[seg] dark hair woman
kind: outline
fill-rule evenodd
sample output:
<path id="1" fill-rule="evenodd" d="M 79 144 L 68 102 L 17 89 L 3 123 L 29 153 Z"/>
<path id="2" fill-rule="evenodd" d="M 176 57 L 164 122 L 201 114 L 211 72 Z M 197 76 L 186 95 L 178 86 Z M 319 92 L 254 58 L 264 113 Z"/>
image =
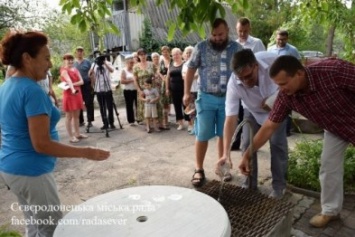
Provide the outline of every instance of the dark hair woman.
<path id="1" fill-rule="evenodd" d="M 74 147 L 59 143 L 58 133 L 56 129 L 56 125 L 60 118 L 60 113 L 42 89 L 36 82 L 45 78 L 48 70 L 52 66 L 48 45 L 48 39 L 45 34 L 38 32 L 24 32 L 12 31 L 7 33 L 0 43 L 0 60 L 7 65 L 11 65 L 16 69 L 14 74 L 4 82 L 0 89 L 0 124 L 2 131 L 2 144 L 0 152 L 0 176 L 18 198 L 19 205 L 24 206 L 23 210 L 26 220 L 32 219 L 31 224 L 26 226 L 27 236 L 52 236 L 58 222 L 62 215 L 59 207 L 60 203 L 54 178 L 52 173 L 56 162 L 56 157 L 64 157 L 87 158 L 93 160 L 104 160 L 108 158 L 110 153 L 104 150 L 88 147 Z M 35 207 L 42 207 L 38 210 L 33 211 Z"/>

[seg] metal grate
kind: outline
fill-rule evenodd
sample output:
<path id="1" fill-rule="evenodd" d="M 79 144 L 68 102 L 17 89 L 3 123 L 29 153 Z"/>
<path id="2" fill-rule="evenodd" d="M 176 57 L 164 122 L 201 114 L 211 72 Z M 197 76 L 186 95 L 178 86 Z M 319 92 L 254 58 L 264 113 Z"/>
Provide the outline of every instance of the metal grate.
<path id="1" fill-rule="evenodd" d="M 236 186 L 231 184 L 224 184 L 221 197 L 220 198 L 221 205 L 225 208 L 230 220 L 232 231 L 232 236 L 241 237 L 259 237 L 267 235 L 275 226 L 278 223 L 293 209 L 293 205 L 285 200 L 278 200 L 270 198 L 263 194 Z M 221 183 L 218 181 L 214 180 L 207 183 L 201 188 L 197 190 L 202 192 L 217 200 Z"/>

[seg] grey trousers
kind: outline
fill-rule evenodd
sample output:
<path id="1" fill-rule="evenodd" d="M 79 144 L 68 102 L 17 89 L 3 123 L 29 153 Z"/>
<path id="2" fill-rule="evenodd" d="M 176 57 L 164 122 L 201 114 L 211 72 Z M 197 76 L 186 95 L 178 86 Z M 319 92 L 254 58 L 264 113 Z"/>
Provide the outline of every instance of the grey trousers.
<path id="1" fill-rule="evenodd" d="M 284 120 L 279 127 L 273 134 L 269 141 L 270 145 L 271 157 L 271 166 L 272 182 L 272 186 L 274 190 L 282 190 L 286 188 L 286 177 L 288 162 L 288 144 L 286 134 L 286 120 Z M 253 131 L 254 136 L 261 127 L 257 122 L 253 116 L 248 109 L 244 109 L 244 119 L 248 119 L 251 123 L 251 126 L 246 125 L 243 127 L 242 138 L 242 154 L 249 147 L 250 141 L 250 126 Z M 258 163 L 257 152 L 254 152 L 252 156 L 252 171 L 251 188 L 255 190 L 257 189 L 258 171 Z M 243 187 L 247 187 L 248 179 L 246 178 L 243 184 Z"/>
<path id="2" fill-rule="evenodd" d="M 325 130 L 324 136 L 323 147 L 321 158 L 321 164 L 320 169 L 319 176 L 321 187 L 321 198 L 322 214 L 329 215 L 337 215 L 342 210 L 343 198 L 343 186 L 344 164 L 344 157 L 345 151 L 349 144 L 349 142 L 347 142 L 335 135 Z"/>
<path id="3" fill-rule="evenodd" d="M 6 185 L 10 187 L 10 190 L 18 197 L 18 203 L 13 203 L 11 207 L 13 209 L 22 210 L 24 214 L 24 220 L 30 223 L 26 225 L 26 236 L 31 237 L 51 237 L 58 223 L 58 220 L 62 218 L 62 213 L 60 210 L 60 202 L 55 181 L 52 173 L 45 174 L 33 177 L 29 176 L 13 175 L 1 172 L 0 175 L 4 180 Z"/>

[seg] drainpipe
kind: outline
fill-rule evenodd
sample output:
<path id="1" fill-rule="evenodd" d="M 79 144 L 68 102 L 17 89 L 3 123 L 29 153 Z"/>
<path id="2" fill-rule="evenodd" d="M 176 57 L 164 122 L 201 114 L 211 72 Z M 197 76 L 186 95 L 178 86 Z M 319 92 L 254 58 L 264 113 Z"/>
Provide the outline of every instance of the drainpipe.
<path id="1" fill-rule="evenodd" d="M 129 19 L 128 6 L 128 2 L 127 0 L 123 0 L 124 8 L 125 26 L 124 28 L 123 26 L 124 31 L 124 35 L 125 43 L 127 47 L 127 49 L 129 52 L 132 48 L 131 42 L 130 27 Z"/>

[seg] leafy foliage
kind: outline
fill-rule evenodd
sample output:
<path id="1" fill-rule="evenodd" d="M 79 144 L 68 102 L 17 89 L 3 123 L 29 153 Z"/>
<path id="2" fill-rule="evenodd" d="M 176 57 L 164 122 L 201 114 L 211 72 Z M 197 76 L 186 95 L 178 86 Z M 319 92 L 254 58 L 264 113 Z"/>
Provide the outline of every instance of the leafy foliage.
<path id="1" fill-rule="evenodd" d="M 344 57 L 349 60 L 355 62 L 355 55 L 353 52 L 355 45 L 355 3 L 353 0 L 350 7 L 345 4 L 349 1 L 343 0 L 307 0 L 305 1 L 300 1 L 299 8 L 298 10 L 299 14 L 306 23 L 311 23 L 315 22 L 329 29 L 333 28 L 338 29 L 341 33 L 345 34 L 344 41 L 344 50 L 345 52 Z M 328 43 L 328 57 L 332 53 L 333 47 L 333 43 L 331 39 Z"/>
<path id="2" fill-rule="evenodd" d="M 160 48 L 164 45 L 169 46 L 171 49 L 176 47 L 182 49 L 180 50 L 184 50 L 185 47 L 189 45 L 187 42 L 175 41 L 159 41 L 153 38 L 153 36 L 151 28 L 151 24 L 148 19 L 144 20 L 144 24 L 142 34 L 140 38 L 140 47 L 145 49 L 148 52 L 160 52 Z"/>
<path id="3" fill-rule="evenodd" d="M 24 0 L 20 1 L 12 0 L 13 1 L 5 0 L 0 0 L 0 35 L 2 35 L 10 28 L 36 29 L 42 29 L 44 25 L 48 22 L 52 20 L 53 13 L 55 10 L 49 8 L 43 0 Z"/>
<path id="4" fill-rule="evenodd" d="M 105 33 L 119 34 L 119 30 L 111 21 L 107 20 L 112 14 L 111 12 L 112 0 L 86 0 L 82 1 L 78 0 L 61 0 L 60 3 L 63 13 L 66 13 L 71 16 L 70 22 L 74 25 L 78 26 L 82 32 L 86 32 L 90 30 L 98 35 L 99 39 L 99 49 L 102 50 L 103 48 L 103 37 Z"/>
<path id="5" fill-rule="evenodd" d="M 304 140 L 304 141 L 297 143 L 295 148 L 291 151 L 289 155 L 288 172 L 288 182 L 291 184 L 301 188 L 309 189 L 315 191 L 320 191 L 320 185 L 318 176 L 320 167 L 320 159 L 323 145 L 322 140 Z M 349 146 L 345 152 L 344 167 L 344 192 L 354 192 L 355 190 L 354 186 L 355 178 L 355 147 Z"/>
<path id="6" fill-rule="evenodd" d="M 222 5 L 226 3 L 230 5 L 233 10 L 243 7 L 244 8 L 248 8 L 249 5 L 248 0 L 232 0 L 226 1 L 216 0 L 212 1 L 198 0 L 168 0 L 170 10 L 176 7 L 180 9 L 176 22 L 168 22 L 169 27 L 168 34 L 168 41 L 172 40 L 174 36 L 176 28 L 179 28 L 182 32 L 184 36 L 191 32 L 198 32 L 203 39 L 205 37 L 205 33 L 204 28 L 200 26 L 204 23 L 208 22 L 212 23 L 216 17 L 225 17 L 225 11 Z M 141 8 L 145 7 L 146 1 L 138 0 L 130 0 L 130 6 L 137 6 Z M 164 0 L 155 0 L 156 5 L 158 6 L 162 4 Z"/>
<path id="7" fill-rule="evenodd" d="M 325 45 L 326 35 L 323 27 L 316 23 L 305 25 L 299 18 L 295 18 L 291 21 L 286 22 L 278 28 L 287 30 L 289 34 L 289 38 L 288 42 L 296 47 L 299 51 L 304 50 L 312 50 L 324 52 L 325 50 Z M 269 46 L 275 44 L 276 38 L 276 30 L 270 38 L 270 42 Z"/>

